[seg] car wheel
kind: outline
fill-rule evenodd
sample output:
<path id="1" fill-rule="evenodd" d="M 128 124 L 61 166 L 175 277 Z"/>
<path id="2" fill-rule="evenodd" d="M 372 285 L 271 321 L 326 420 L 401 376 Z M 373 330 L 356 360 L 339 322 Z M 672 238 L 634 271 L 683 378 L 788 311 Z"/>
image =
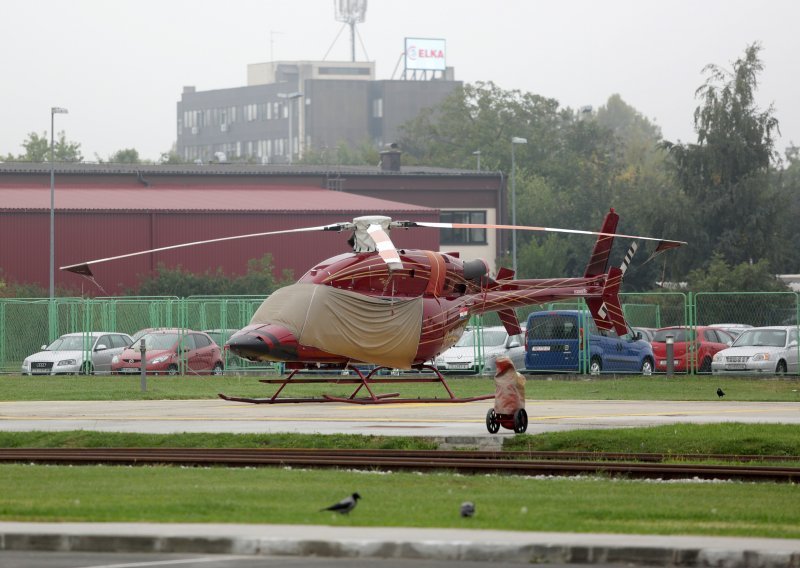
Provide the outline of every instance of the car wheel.
<path id="1" fill-rule="evenodd" d="M 214 365 L 214 366 L 212 370 L 212 374 L 216 376 L 220 376 L 223 375 L 224 371 L 222 363 L 218 362 Z"/>
<path id="2" fill-rule="evenodd" d="M 167 373 L 172 376 L 178 375 L 179 371 L 178 366 L 174 364 L 170 364 L 167 370 Z"/>
<path id="3" fill-rule="evenodd" d="M 699 373 L 710 373 L 711 369 L 711 359 L 709 358 L 704 358 L 699 368 Z"/>
<path id="4" fill-rule="evenodd" d="M 780 360 L 777 365 L 775 373 L 777 374 L 775 375 L 785 375 L 787 371 L 787 365 L 785 361 L 784 360 Z"/>
<path id="5" fill-rule="evenodd" d="M 80 374 L 85 375 L 89 375 L 93 374 L 93 367 L 92 363 L 87 361 L 83 363 L 81 367 Z"/>
<path id="6" fill-rule="evenodd" d="M 653 372 L 653 361 L 646 357 L 642 363 L 641 370 L 641 374 L 645 376 L 651 376 Z"/>
<path id="7" fill-rule="evenodd" d="M 599 375 L 602 370 L 602 360 L 598 357 L 592 357 L 589 368 L 589 373 L 592 375 Z"/>

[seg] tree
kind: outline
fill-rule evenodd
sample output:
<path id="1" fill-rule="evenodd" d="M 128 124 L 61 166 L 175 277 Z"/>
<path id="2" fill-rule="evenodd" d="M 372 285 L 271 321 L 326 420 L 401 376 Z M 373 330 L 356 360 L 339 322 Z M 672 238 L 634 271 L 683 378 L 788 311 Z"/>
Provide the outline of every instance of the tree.
<path id="1" fill-rule="evenodd" d="M 219 269 L 201 274 L 197 274 L 187 271 L 180 266 L 173 269 L 167 268 L 162 264 L 158 266 L 155 276 L 143 277 L 138 291 L 127 291 L 126 295 L 161 296 L 173 296 L 186 297 L 196 295 L 268 295 L 278 288 L 292 282 L 292 271 L 284 271 L 279 280 L 273 275 L 272 257 L 269 253 L 258 259 L 250 260 L 245 274 L 241 276 L 227 276 Z"/>
<path id="2" fill-rule="evenodd" d="M 762 111 L 754 103 L 759 74 L 764 68 L 759 56 L 761 46 L 756 43 L 747 47 L 743 57 L 734 62 L 731 71 L 712 64 L 705 67 L 706 81 L 695 93 L 701 102 L 694 114 L 697 144 L 664 144 L 673 158 L 679 184 L 693 201 L 697 220 L 704 232 L 695 243 L 699 250 L 719 252 L 729 263 L 736 264 L 754 259 L 768 258 L 774 266 L 782 263 L 781 247 L 776 245 L 776 229 L 788 225 L 789 221 L 770 181 L 770 167 L 777 157 L 774 148 L 774 136 L 778 128 L 778 121 L 773 115 L 773 105 Z"/>
<path id="3" fill-rule="evenodd" d="M 36 132 L 31 132 L 26 140 L 22 143 L 25 153 L 15 157 L 10 154 L 6 157 L 6 161 L 50 162 L 50 141 L 45 131 L 40 137 Z M 64 131 L 60 131 L 54 142 L 54 156 L 56 162 L 79 162 L 84 161 L 80 151 L 80 143 L 70 142 L 66 140 Z"/>
<path id="4" fill-rule="evenodd" d="M 137 150 L 133 148 L 122 149 L 111 155 L 107 161 L 110 163 L 133 164 L 140 164 L 142 161 Z"/>

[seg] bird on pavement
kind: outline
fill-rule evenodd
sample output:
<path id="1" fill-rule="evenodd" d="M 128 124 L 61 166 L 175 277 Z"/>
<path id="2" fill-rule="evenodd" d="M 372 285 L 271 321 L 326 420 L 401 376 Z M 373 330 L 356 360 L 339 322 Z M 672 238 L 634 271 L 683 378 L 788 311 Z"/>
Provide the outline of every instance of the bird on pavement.
<path id="1" fill-rule="evenodd" d="M 353 493 L 353 494 L 330 506 L 320 510 L 321 511 L 330 511 L 337 512 L 341 514 L 347 514 L 355 508 L 358 500 L 362 497 L 357 493 Z"/>
<path id="2" fill-rule="evenodd" d="M 725 396 L 725 395 L 724 391 L 720 388 L 717 388 L 716 393 L 720 399 L 721 398 Z"/>
<path id="3" fill-rule="evenodd" d="M 468 501 L 463 503 L 462 502 L 460 509 L 460 513 L 462 517 L 472 517 L 475 512 L 475 507 L 474 503 Z"/>

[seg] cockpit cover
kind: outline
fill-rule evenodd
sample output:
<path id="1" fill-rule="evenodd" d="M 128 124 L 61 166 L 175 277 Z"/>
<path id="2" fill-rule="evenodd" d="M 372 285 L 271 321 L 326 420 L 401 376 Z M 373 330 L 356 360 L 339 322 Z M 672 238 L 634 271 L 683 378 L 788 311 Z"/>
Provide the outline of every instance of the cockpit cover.
<path id="1" fill-rule="evenodd" d="M 418 349 L 422 322 L 423 298 L 403 299 L 369 296 L 320 284 L 300 283 L 282 288 L 273 293 L 259 308 L 250 321 L 250 325 L 272 323 L 285 326 L 297 337 L 300 344 L 359 361 L 401 369 L 410 368 Z"/>

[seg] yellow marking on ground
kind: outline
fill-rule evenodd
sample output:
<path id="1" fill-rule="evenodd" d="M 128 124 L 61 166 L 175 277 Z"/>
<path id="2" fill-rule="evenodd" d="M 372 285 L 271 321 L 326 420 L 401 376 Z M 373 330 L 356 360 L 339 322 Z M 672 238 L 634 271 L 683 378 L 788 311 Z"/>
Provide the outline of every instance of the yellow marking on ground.
<path id="1" fill-rule="evenodd" d="M 273 417 L 230 418 L 226 417 L 148 417 L 104 416 L 100 417 L 84 416 L 77 418 L 28 416 L 20 416 L 18 417 L 0 417 L 0 421 L 92 421 L 161 421 L 170 422 L 174 421 L 219 422 L 345 422 L 368 422 L 427 423 L 483 423 L 486 419 L 436 419 L 426 418 L 422 419 L 412 418 L 385 418 L 369 417 L 362 419 L 322 417 L 295 417 L 289 418 L 285 416 Z"/>

